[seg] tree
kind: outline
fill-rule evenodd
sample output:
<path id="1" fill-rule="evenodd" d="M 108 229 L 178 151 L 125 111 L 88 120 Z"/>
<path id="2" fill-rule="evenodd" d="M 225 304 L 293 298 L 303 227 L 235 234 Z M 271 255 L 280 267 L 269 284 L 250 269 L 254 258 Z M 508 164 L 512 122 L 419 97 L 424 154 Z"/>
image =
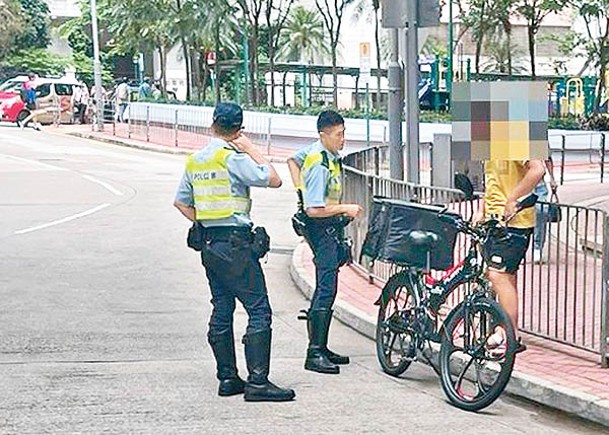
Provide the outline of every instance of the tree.
<path id="1" fill-rule="evenodd" d="M 520 74 L 525 72 L 525 68 L 521 64 L 520 60 L 523 56 L 524 52 L 516 46 L 512 45 L 505 34 L 503 28 L 490 35 L 486 41 L 484 49 L 488 59 L 480 66 L 485 73 L 497 73 L 510 75 L 514 73 Z"/>
<path id="2" fill-rule="evenodd" d="M 576 41 L 576 45 L 585 49 L 589 63 L 595 67 L 599 75 L 596 98 L 595 99 L 594 112 L 598 113 L 600 109 L 602 98 L 607 89 L 606 76 L 609 66 L 609 0 L 569 0 L 567 4 L 579 11 L 581 17 L 585 24 L 585 36 L 580 36 Z"/>
<path id="3" fill-rule="evenodd" d="M 21 8 L 20 2 L 17 0 L 0 0 L 0 60 L 13 49 L 15 40 L 23 30 L 23 23 L 20 16 Z"/>
<path id="4" fill-rule="evenodd" d="M 266 0 L 236 0 L 237 3 L 241 10 L 251 32 L 250 45 L 251 68 L 250 71 L 251 92 L 253 104 L 257 106 L 260 102 L 260 95 L 258 87 L 259 71 L 259 57 L 258 48 L 259 34 L 264 2 Z"/>
<path id="5" fill-rule="evenodd" d="M 47 4 L 42 0 L 18 0 L 21 4 L 21 11 L 20 16 L 24 24 L 23 31 L 15 39 L 15 49 L 46 48 L 50 42 L 48 28 L 50 21 L 50 13 Z"/>
<path id="6" fill-rule="evenodd" d="M 525 18 L 527 22 L 528 48 L 530 60 L 531 72 L 532 77 L 536 78 L 536 65 L 535 58 L 536 38 L 542 22 L 550 13 L 560 11 L 564 6 L 566 0 L 519 0 L 516 6 L 517 12 Z"/>
<path id="7" fill-rule="evenodd" d="M 333 2 L 329 0 L 316 0 L 316 7 L 322 17 L 325 29 L 328 31 L 330 40 L 330 50 L 332 61 L 333 89 L 333 103 L 336 108 L 338 99 L 337 57 L 337 50 L 340 39 L 340 33 L 343 22 L 344 13 L 347 6 L 355 0 L 334 0 Z"/>
<path id="8" fill-rule="evenodd" d="M 102 0 L 99 4 L 100 18 L 107 22 L 107 29 L 113 36 L 111 41 L 112 47 L 111 53 L 123 55 L 134 55 L 143 51 L 159 50 L 161 69 L 161 84 L 162 92 L 166 95 L 166 60 L 167 52 L 177 39 L 174 26 L 176 18 L 173 0 L 152 0 L 145 3 L 134 0 L 123 0 L 119 3 L 108 0 Z"/>
<path id="9" fill-rule="evenodd" d="M 469 9 L 461 12 L 461 21 L 466 29 L 471 30 L 473 39 L 475 42 L 475 69 L 476 73 L 480 73 L 480 61 L 485 37 L 487 36 L 488 32 L 498 24 L 496 18 L 491 15 L 491 9 L 493 4 L 492 0 L 470 0 Z"/>
<path id="10" fill-rule="evenodd" d="M 314 11 L 309 10 L 301 6 L 297 6 L 292 11 L 286 23 L 284 32 L 282 32 L 277 57 L 286 61 L 299 61 L 300 63 L 313 64 L 317 60 L 323 60 L 329 55 L 329 51 L 325 42 L 321 17 Z"/>
<path id="11" fill-rule="evenodd" d="M 507 73 L 510 78 L 513 73 L 512 37 L 512 29 L 511 18 L 514 6 L 514 0 L 497 0 L 493 5 L 491 15 L 497 19 L 505 36 L 505 50 L 507 57 Z M 497 38 L 497 32 L 495 32 L 493 36 Z"/>
<path id="12" fill-rule="evenodd" d="M 277 45 L 282 31 L 289 16 L 290 10 L 295 0 L 266 0 L 265 15 L 268 32 L 268 37 L 267 41 L 268 45 L 268 54 L 270 67 L 271 89 L 271 106 L 275 106 L 275 81 L 274 74 L 275 60 L 277 49 Z"/>

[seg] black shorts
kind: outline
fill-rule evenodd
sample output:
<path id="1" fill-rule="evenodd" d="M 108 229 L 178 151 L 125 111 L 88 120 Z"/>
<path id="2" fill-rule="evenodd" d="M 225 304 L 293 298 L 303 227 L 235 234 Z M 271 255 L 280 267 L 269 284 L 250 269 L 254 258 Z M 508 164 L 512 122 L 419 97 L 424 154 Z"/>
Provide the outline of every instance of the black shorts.
<path id="1" fill-rule="evenodd" d="M 532 229 L 526 228 L 507 228 L 507 236 L 496 234 L 490 236 L 483 246 L 482 251 L 484 258 L 490 269 L 511 274 L 516 273 L 520 264 L 524 257 L 529 246 Z"/>

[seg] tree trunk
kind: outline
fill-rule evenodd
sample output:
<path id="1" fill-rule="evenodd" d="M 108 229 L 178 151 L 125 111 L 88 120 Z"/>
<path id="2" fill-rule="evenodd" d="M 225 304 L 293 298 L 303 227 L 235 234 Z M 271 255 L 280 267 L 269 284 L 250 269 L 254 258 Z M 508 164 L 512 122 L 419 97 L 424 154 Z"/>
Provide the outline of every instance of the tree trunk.
<path id="1" fill-rule="evenodd" d="M 181 37 L 180 39 L 182 46 L 183 55 L 185 64 L 186 78 L 186 100 L 189 101 L 191 100 L 191 77 L 190 58 L 189 53 L 188 46 L 184 37 Z"/>
<path id="2" fill-rule="evenodd" d="M 513 73 L 512 69 L 511 36 L 511 31 L 512 31 L 510 22 L 509 21 L 509 16 L 504 23 L 504 28 L 506 35 L 507 53 L 508 59 L 507 57 L 508 65 L 508 77 L 512 79 L 512 73 Z"/>
<path id="3" fill-rule="evenodd" d="M 376 74 L 377 78 L 377 89 L 376 93 L 377 97 L 375 106 L 377 110 L 381 110 L 381 82 L 382 78 L 381 71 L 381 50 L 380 39 L 379 20 L 378 7 L 375 10 L 375 40 L 376 50 L 377 70 Z"/>
<path id="4" fill-rule="evenodd" d="M 209 76 L 209 65 L 207 64 L 207 60 L 206 56 L 203 56 L 202 61 L 202 72 L 203 70 L 202 79 L 202 100 L 206 102 L 207 96 L 207 91 Z"/>
<path id="5" fill-rule="evenodd" d="M 274 71 L 275 66 L 274 55 L 274 47 L 273 38 L 270 38 L 269 48 L 269 56 L 270 78 L 270 103 L 271 107 L 275 107 L 275 80 L 274 75 L 275 69 Z"/>
<path id="6" fill-rule="evenodd" d="M 160 44 L 159 47 L 159 54 L 161 74 L 161 90 L 163 98 L 167 98 L 167 73 L 166 69 L 167 63 L 167 50 L 164 45 Z"/>
<path id="7" fill-rule="evenodd" d="M 253 102 L 254 106 L 258 106 L 260 102 L 259 101 L 258 76 L 259 78 L 258 52 L 258 38 L 259 34 L 258 29 L 258 20 L 255 20 L 254 25 L 253 32 L 253 36 L 251 41 L 252 47 L 251 53 L 252 61 L 251 79 L 252 83 L 252 92 Z"/>
<path id="8" fill-rule="evenodd" d="M 200 100 L 201 96 L 201 88 L 202 84 L 201 81 L 200 56 L 197 50 L 191 50 L 191 60 L 193 80 L 193 92 L 197 100 Z"/>
<path id="9" fill-rule="evenodd" d="M 215 80 L 214 83 L 215 96 L 215 100 L 216 106 L 221 100 L 220 84 L 219 75 L 219 62 L 220 42 L 220 38 L 219 23 L 216 24 L 215 41 L 215 51 L 216 57 L 214 65 Z"/>
<path id="10" fill-rule="evenodd" d="M 337 67 L 337 49 L 338 41 L 331 43 L 332 68 L 333 86 L 333 103 L 335 108 L 338 108 L 338 90 Z"/>
<path id="11" fill-rule="evenodd" d="M 481 53 L 482 49 L 483 37 L 481 34 L 479 38 L 476 42 L 475 53 L 475 68 L 476 74 L 480 74 L 480 61 Z"/>
<path id="12" fill-rule="evenodd" d="M 535 39 L 536 29 L 533 24 L 529 21 L 527 30 L 528 32 L 528 44 L 530 60 L 531 70 L 531 75 L 534 80 L 536 76 L 535 51 Z"/>

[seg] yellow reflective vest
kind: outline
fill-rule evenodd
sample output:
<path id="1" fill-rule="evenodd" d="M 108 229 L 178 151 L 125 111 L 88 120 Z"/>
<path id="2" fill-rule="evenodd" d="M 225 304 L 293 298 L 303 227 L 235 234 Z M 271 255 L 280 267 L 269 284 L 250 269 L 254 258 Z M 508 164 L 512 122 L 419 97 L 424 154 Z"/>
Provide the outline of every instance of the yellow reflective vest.
<path id="1" fill-rule="evenodd" d="M 306 190 L 306 185 L 305 181 L 307 172 L 312 168 L 318 165 L 322 165 L 327 168 L 328 168 L 330 176 L 326 184 L 326 191 L 325 193 L 326 205 L 332 205 L 339 204 L 342 196 L 341 171 L 340 163 L 334 159 L 327 158 L 327 151 L 319 151 L 321 152 L 312 153 L 307 155 L 302 166 L 301 173 L 301 180 L 300 187 L 304 194 Z"/>
<path id="2" fill-rule="evenodd" d="M 231 190 L 230 176 L 227 165 L 227 161 L 231 154 L 236 153 L 233 149 L 221 148 L 209 159 L 202 162 L 196 161 L 194 155 L 189 156 L 186 165 L 186 170 L 189 175 L 193 189 L 194 203 L 196 211 L 196 220 L 201 221 L 224 219 L 231 217 L 235 213 L 249 214 L 251 207 L 251 200 L 249 196 L 243 197 L 234 195 Z"/>

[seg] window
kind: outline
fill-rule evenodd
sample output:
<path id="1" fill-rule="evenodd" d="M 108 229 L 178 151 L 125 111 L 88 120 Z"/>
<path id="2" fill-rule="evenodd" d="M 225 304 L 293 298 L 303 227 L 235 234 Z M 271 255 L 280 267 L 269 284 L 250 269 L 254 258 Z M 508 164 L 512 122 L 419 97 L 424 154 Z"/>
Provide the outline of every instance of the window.
<path id="1" fill-rule="evenodd" d="M 36 94 L 37 98 L 42 98 L 47 97 L 50 93 L 51 89 L 51 85 L 50 83 L 46 83 L 38 86 L 36 90 Z"/>
<path id="2" fill-rule="evenodd" d="M 55 91 L 57 95 L 61 96 L 72 95 L 73 93 L 73 85 L 65 84 L 55 83 Z"/>

